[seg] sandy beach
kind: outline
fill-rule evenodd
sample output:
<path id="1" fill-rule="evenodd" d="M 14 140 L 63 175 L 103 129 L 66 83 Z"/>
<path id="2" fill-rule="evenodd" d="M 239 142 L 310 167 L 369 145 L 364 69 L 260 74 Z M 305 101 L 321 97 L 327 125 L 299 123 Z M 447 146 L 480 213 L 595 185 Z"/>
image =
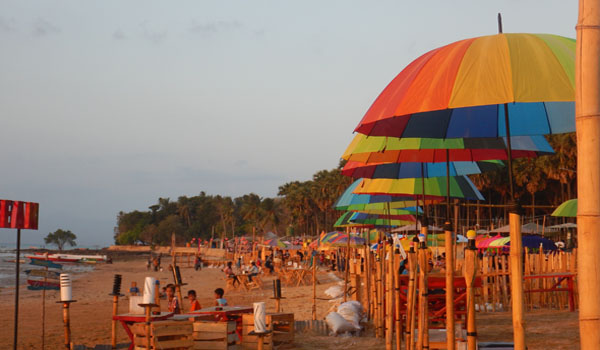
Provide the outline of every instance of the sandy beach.
<path id="1" fill-rule="evenodd" d="M 116 258 L 113 264 L 97 264 L 93 271 L 74 275 L 73 297 L 78 301 L 71 306 L 71 320 L 72 340 L 75 344 L 93 348 L 98 344 L 110 344 L 112 297 L 108 295 L 112 289 L 113 276 L 118 273 L 123 276 L 122 292 L 127 291 L 133 280 L 142 285 L 145 276 L 157 277 L 163 285 L 172 281 L 172 276 L 166 270 L 162 272 L 146 271 L 145 260 L 140 257 Z M 546 310 L 526 313 L 528 349 L 577 349 L 579 345 L 578 314 L 564 311 Z M 42 308 L 40 291 L 30 291 L 21 286 L 19 329 L 19 349 L 41 349 L 42 333 Z M 212 291 L 218 287 L 224 287 L 223 273 L 219 269 L 207 268 L 197 271 L 183 263 L 181 267 L 183 281 L 189 284 L 182 289 L 184 294 L 190 289 L 195 289 L 202 306 L 212 306 L 214 302 Z M 331 337 L 312 334 L 296 335 L 294 349 L 346 349 L 350 346 L 357 346 L 383 349 L 385 345 L 383 340 L 368 336 L 368 329 L 363 337 Z M 512 341 L 512 329 L 510 313 L 506 312 L 478 314 L 478 331 L 480 341 Z M 64 339 L 62 316 L 62 306 L 56 303 L 59 298 L 59 291 L 48 291 L 46 299 L 45 343 L 47 349 L 62 349 Z M 308 320 L 311 316 L 312 286 L 290 287 L 283 286 L 282 293 L 286 299 L 282 301 L 283 312 L 293 312 L 296 320 Z M 14 288 L 8 287 L 0 290 L 0 306 L 3 311 L 0 317 L 0 326 L 4 331 L 0 333 L 1 349 L 12 348 L 13 334 Z M 264 279 L 264 289 L 247 292 L 226 292 L 226 297 L 230 305 L 250 305 L 256 301 L 266 301 L 268 311 L 274 311 L 275 307 L 272 297 L 271 277 L 267 275 Z M 340 281 L 334 274 L 323 271 L 318 274 L 320 283 L 317 287 L 317 296 L 325 299 L 324 290 Z M 330 302 L 323 300 L 317 300 L 318 319 L 323 319 L 330 308 Z M 120 314 L 128 311 L 128 297 L 122 297 L 119 306 Z M 128 343 L 128 338 L 120 325 L 118 331 L 118 343 Z M 186 299 L 183 304 L 188 307 Z"/>

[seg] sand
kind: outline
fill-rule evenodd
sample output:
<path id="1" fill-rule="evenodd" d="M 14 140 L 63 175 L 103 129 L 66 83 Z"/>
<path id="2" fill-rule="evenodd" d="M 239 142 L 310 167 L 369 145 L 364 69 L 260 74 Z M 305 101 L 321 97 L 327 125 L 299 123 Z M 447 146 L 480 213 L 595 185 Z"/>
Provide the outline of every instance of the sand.
<path id="1" fill-rule="evenodd" d="M 74 275 L 73 298 L 78 301 L 71 306 L 71 320 L 72 342 L 92 348 L 97 344 L 110 344 L 112 297 L 108 295 L 112 290 L 113 275 L 119 272 L 123 277 L 122 293 L 127 291 L 132 281 L 136 281 L 141 290 L 145 276 L 157 277 L 163 285 L 172 281 L 171 273 L 165 271 L 161 272 L 147 271 L 143 257 L 123 261 L 118 259 L 112 264 L 98 264 L 92 272 Z M 545 310 L 527 313 L 526 318 L 529 349 L 578 349 L 578 314 L 569 312 Z M 22 287 L 21 291 L 19 327 L 19 349 L 42 349 L 42 316 L 41 291 L 30 291 Z M 195 289 L 202 306 L 212 306 L 214 302 L 212 291 L 218 287 L 224 287 L 225 282 L 221 270 L 207 268 L 197 271 L 183 263 L 181 270 L 183 281 L 189 284 L 183 288 L 184 295 L 189 289 Z M 385 348 L 383 340 L 367 337 L 331 337 L 312 334 L 297 335 L 294 347 L 300 349 L 346 349 L 350 346 L 358 346 L 366 348 Z M 62 313 L 62 305 L 55 302 L 59 299 L 59 291 L 46 291 L 45 349 L 63 349 L 64 339 Z M 509 313 L 478 314 L 480 341 L 511 341 L 511 321 Z M 290 287 L 283 286 L 282 293 L 286 299 L 282 301 L 283 312 L 294 312 L 296 320 L 307 320 L 311 318 L 311 306 L 312 286 Z M 0 349 L 12 348 L 13 338 L 14 288 L 3 288 L 0 292 L 0 306 L 2 311 L 0 315 Z M 268 311 L 276 311 L 272 298 L 272 277 L 264 277 L 264 289 L 247 292 L 227 292 L 226 297 L 231 305 L 250 305 L 256 301 L 266 301 Z M 317 296 L 325 299 L 324 290 L 340 281 L 332 273 L 322 272 L 317 275 L 321 283 L 317 287 Z M 330 308 L 330 302 L 323 300 L 317 300 L 318 319 L 323 319 Z M 119 309 L 121 314 L 128 310 L 129 300 L 125 297 L 120 300 Z M 118 343 L 129 342 L 126 335 L 119 324 L 118 333 Z M 187 300 L 183 304 L 188 307 Z"/>

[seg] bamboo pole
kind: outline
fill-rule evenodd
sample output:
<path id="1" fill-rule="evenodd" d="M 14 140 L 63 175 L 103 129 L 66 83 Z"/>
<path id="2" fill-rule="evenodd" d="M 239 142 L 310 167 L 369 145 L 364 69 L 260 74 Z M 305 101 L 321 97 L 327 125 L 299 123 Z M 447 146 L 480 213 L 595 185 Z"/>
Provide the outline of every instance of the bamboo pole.
<path id="1" fill-rule="evenodd" d="M 419 271 L 419 312 L 418 321 L 419 319 L 417 350 L 428 349 L 428 301 L 427 294 L 428 290 L 427 283 L 427 271 L 428 267 L 427 256 L 426 235 L 420 233 L 419 238 L 420 242 L 418 251 Z"/>
<path id="2" fill-rule="evenodd" d="M 455 350 L 455 321 L 454 298 L 454 239 L 451 231 L 452 227 L 451 221 L 445 221 L 445 243 L 446 265 L 445 278 L 446 276 L 446 337 L 448 350 Z"/>
<path id="3" fill-rule="evenodd" d="M 312 271 L 313 275 L 312 278 L 313 286 L 312 293 L 313 291 L 312 300 L 312 319 L 313 321 L 317 320 L 316 296 L 316 264 L 317 256 L 313 254 L 312 267 Z"/>
<path id="4" fill-rule="evenodd" d="M 348 226 L 346 229 L 347 241 L 345 265 L 344 268 L 345 268 L 344 287 L 344 297 L 343 299 L 345 303 L 347 300 L 348 291 L 349 269 L 350 247 L 350 230 Z"/>
<path id="5" fill-rule="evenodd" d="M 114 318 L 118 313 L 118 300 L 119 296 L 117 295 L 113 295 L 113 319 L 111 323 L 111 346 L 113 350 L 116 349 L 117 326 L 117 322 Z"/>
<path id="6" fill-rule="evenodd" d="M 415 325 L 415 317 L 416 295 L 415 296 L 416 288 L 417 258 L 416 253 L 414 247 L 412 244 L 408 253 L 409 273 L 408 293 L 407 306 L 407 323 L 406 346 L 409 350 L 414 350 L 415 346 L 415 339 L 414 335 Z"/>
<path id="7" fill-rule="evenodd" d="M 514 350 L 525 350 L 525 326 L 523 306 L 523 272 L 521 226 L 521 219 L 519 214 L 512 212 L 509 215 L 511 247 L 510 245 L 511 273 L 510 287 L 511 287 L 512 314 L 514 345 Z"/>
<path id="8" fill-rule="evenodd" d="M 393 289 L 394 269 L 394 264 L 393 247 L 390 245 L 387 249 L 388 268 L 386 275 L 386 342 L 386 350 L 392 350 L 393 342 L 394 325 L 393 324 L 394 306 L 394 302 L 392 290 Z"/>
<path id="9" fill-rule="evenodd" d="M 477 271 L 476 257 L 477 251 L 475 244 L 475 237 L 476 235 L 474 231 L 468 231 L 469 239 L 468 245 L 465 251 L 465 262 L 464 273 L 467 289 L 467 344 L 468 350 L 476 350 L 477 346 L 476 319 L 475 318 L 475 282 Z"/>
<path id="10" fill-rule="evenodd" d="M 394 280 L 395 318 L 395 332 L 396 350 L 401 350 L 402 338 L 402 315 L 401 311 L 400 288 L 400 279 L 398 274 Z M 397 274 L 399 270 L 401 256 L 399 250 L 396 249 L 394 252 L 394 263 L 393 274 Z"/>
<path id="11" fill-rule="evenodd" d="M 600 224 L 600 102 L 599 94 L 600 88 L 600 65 L 598 61 L 600 54 L 600 0 L 579 1 L 579 17 L 577 25 L 576 70 L 576 126 L 578 162 L 577 166 L 578 206 L 577 221 L 578 229 L 578 241 L 584 243 L 579 245 L 577 259 L 578 266 L 579 314 L 580 343 L 582 350 L 600 349 L 600 296 L 600 240 L 598 236 L 598 228 Z"/>
<path id="12" fill-rule="evenodd" d="M 366 298 L 367 314 L 370 319 L 371 317 L 371 313 L 372 309 L 371 304 L 371 272 L 372 274 L 371 267 L 371 263 L 370 240 L 370 233 L 367 228 L 366 246 L 365 249 L 365 272 L 366 294 Z"/>

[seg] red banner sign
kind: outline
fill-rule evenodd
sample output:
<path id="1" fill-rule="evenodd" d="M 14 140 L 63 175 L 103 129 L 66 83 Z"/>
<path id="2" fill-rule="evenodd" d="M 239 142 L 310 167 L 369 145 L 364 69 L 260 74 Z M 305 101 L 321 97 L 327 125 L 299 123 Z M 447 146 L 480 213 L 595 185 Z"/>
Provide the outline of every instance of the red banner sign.
<path id="1" fill-rule="evenodd" d="M 38 228 L 39 203 L 7 200 L 0 200 L 0 228 L 5 228 L 28 229 L 37 230 Z"/>

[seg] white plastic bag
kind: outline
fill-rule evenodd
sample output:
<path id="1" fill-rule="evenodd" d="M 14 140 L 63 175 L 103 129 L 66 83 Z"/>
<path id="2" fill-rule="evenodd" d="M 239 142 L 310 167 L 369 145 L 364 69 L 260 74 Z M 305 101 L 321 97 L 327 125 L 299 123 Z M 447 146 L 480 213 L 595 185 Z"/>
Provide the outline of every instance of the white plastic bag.
<path id="1" fill-rule="evenodd" d="M 343 288 L 342 288 L 339 286 L 332 286 L 327 289 L 326 289 L 324 293 L 331 298 L 333 298 L 333 299 L 342 297 L 344 293 Z"/>
<path id="2" fill-rule="evenodd" d="M 360 320 L 362 319 L 363 309 L 361 304 L 357 301 L 350 301 L 341 304 L 338 308 L 337 312 L 356 329 L 353 330 L 360 330 Z"/>
<path id="3" fill-rule="evenodd" d="M 356 331 L 356 328 L 339 314 L 335 312 L 330 312 L 326 317 L 326 321 L 329 327 L 332 331 L 332 333 L 337 334 L 349 332 Z"/>

